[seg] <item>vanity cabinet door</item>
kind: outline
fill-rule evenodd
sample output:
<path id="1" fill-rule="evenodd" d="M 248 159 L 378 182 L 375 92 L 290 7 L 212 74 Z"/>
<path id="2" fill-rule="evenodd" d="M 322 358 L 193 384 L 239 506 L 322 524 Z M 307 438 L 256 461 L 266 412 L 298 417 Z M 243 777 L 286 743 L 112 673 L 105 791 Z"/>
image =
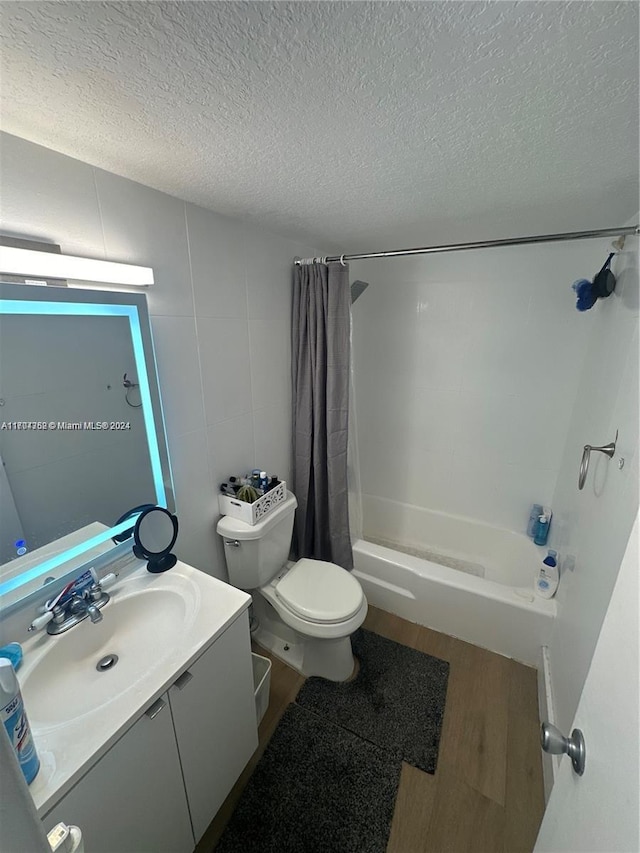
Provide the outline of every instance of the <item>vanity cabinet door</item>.
<path id="1" fill-rule="evenodd" d="M 59 822 L 76 825 L 82 830 L 86 853 L 192 853 L 194 844 L 169 706 L 166 694 L 161 698 L 166 704 L 153 719 L 144 714 L 56 806 L 42 821 L 47 833 Z M 151 712 L 159 707 L 156 702 Z"/>
<path id="2" fill-rule="evenodd" d="M 258 745 L 248 615 L 245 610 L 169 690 L 169 695 L 194 834 L 197 841 L 201 838 Z"/>

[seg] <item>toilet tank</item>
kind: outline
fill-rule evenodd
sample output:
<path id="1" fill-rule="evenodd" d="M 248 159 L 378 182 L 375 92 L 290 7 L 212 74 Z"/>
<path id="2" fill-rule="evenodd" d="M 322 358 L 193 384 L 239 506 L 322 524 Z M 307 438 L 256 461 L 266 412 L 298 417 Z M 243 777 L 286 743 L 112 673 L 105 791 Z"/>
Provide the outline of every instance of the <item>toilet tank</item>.
<path id="1" fill-rule="evenodd" d="M 217 533 L 223 538 L 226 563 L 230 582 L 233 586 L 247 590 L 258 588 L 268 583 L 286 563 L 290 550 L 295 511 L 297 504 L 295 496 L 289 492 L 285 500 L 255 525 L 251 525 L 229 516 L 222 516 L 217 525 Z"/>

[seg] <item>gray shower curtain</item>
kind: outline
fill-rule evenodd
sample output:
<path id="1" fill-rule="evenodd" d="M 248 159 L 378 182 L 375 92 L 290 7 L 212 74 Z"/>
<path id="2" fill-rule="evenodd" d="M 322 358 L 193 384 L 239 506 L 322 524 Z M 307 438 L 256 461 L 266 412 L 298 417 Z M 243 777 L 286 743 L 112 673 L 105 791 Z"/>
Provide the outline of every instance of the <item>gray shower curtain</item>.
<path id="1" fill-rule="evenodd" d="M 293 546 L 297 557 L 309 557 L 333 562 L 348 570 L 354 567 L 349 533 L 347 459 L 350 364 L 350 296 L 347 265 L 314 263 L 294 265 L 294 280 L 292 332 L 293 426 L 293 489 L 298 501 Z"/>

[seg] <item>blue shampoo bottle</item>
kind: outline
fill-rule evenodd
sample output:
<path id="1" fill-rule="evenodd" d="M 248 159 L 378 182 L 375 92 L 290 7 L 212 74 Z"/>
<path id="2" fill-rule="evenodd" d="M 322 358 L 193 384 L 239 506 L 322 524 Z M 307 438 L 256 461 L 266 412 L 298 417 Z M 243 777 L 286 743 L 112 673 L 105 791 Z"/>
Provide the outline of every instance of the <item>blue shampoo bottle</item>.
<path id="1" fill-rule="evenodd" d="M 534 543 L 537 545 L 542 546 L 546 545 L 549 534 L 551 519 L 551 512 L 545 509 L 541 515 L 539 516 L 534 535 Z"/>

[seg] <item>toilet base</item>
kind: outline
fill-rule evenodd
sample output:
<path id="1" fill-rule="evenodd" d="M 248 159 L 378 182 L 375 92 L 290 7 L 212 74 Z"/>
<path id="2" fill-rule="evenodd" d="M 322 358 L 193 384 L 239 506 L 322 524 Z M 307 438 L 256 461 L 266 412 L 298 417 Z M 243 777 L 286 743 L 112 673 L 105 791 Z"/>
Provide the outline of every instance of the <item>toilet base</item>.
<path id="1" fill-rule="evenodd" d="M 317 676 L 333 681 L 340 682 L 348 680 L 353 673 L 355 666 L 350 636 L 327 639 L 319 639 L 303 636 L 283 622 L 270 604 L 261 595 L 254 595 L 254 605 L 259 624 L 251 636 L 255 642 L 306 677 Z"/>
<path id="2" fill-rule="evenodd" d="M 340 682 L 346 681 L 352 676 L 356 664 L 353 656 L 350 637 L 331 640 L 316 640 L 309 638 L 296 637 L 297 642 L 284 640 L 261 626 L 251 635 L 256 643 L 306 677 L 317 676 L 333 681 Z"/>

